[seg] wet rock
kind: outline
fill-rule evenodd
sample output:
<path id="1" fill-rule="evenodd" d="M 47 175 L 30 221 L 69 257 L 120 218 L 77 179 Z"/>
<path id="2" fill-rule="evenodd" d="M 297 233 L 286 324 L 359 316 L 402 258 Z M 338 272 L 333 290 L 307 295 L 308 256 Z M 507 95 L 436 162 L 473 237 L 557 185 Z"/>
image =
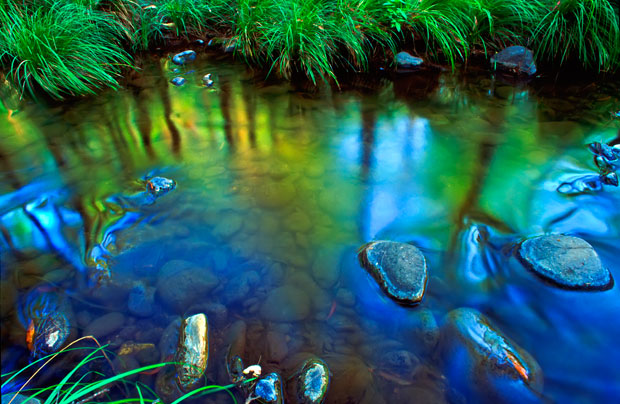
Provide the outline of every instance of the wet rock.
<path id="1" fill-rule="evenodd" d="M 179 338 L 179 332 L 182 320 L 180 317 L 171 321 L 169 325 L 165 328 L 162 334 L 158 344 L 158 349 L 163 359 L 175 353 L 177 345 Z"/>
<path id="2" fill-rule="evenodd" d="M 182 77 L 174 77 L 170 82 L 174 85 L 178 87 L 182 86 L 186 84 L 186 79 Z"/>
<path id="3" fill-rule="evenodd" d="M 166 263 L 159 271 L 157 283 L 157 295 L 164 303 L 178 312 L 182 313 L 194 303 L 205 296 L 218 284 L 218 280 L 211 272 L 204 268 L 198 268 L 191 262 L 179 260 L 173 260 Z"/>
<path id="4" fill-rule="evenodd" d="M 611 162 L 616 161 L 614 160 L 620 159 L 620 146 L 616 145 L 617 146 L 610 146 L 604 143 L 598 142 L 594 142 L 590 144 L 589 143 L 588 148 L 595 156 L 599 156 Z"/>
<path id="5" fill-rule="evenodd" d="M 161 177 L 154 177 L 149 179 L 146 183 L 146 191 L 151 195 L 155 197 L 159 197 L 164 195 L 176 188 L 176 181 L 167 178 Z"/>
<path id="6" fill-rule="evenodd" d="M 260 313 L 263 318 L 270 321 L 281 322 L 285 322 L 300 321 L 306 318 L 310 313 L 310 299 L 303 289 L 295 287 L 288 286 L 277 288 L 271 291 L 263 303 Z"/>
<path id="7" fill-rule="evenodd" d="M 258 285 L 260 278 L 256 271 L 250 271 L 239 274 L 240 275 L 233 278 L 227 283 L 226 288 L 223 294 L 222 299 L 225 304 L 231 304 L 247 298 L 251 291 Z"/>
<path id="8" fill-rule="evenodd" d="M 153 343 L 142 343 L 126 342 L 121 345 L 118 351 L 118 356 L 129 355 L 133 356 L 142 364 L 151 364 L 157 362 L 159 359 L 159 354 L 156 347 Z"/>
<path id="9" fill-rule="evenodd" d="M 232 210 L 227 211 L 223 212 L 218 216 L 218 221 L 213 230 L 213 234 L 218 237 L 221 237 L 227 239 L 234 235 L 242 229 L 243 223 L 243 217 L 238 213 Z"/>
<path id="10" fill-rule="evenodd" d="M 173 56 L 172 61 L 175 64 L 179 65 L 183 65 L 196 59 L 196 52 L 191 50 L 187 50 L 182 52 L 181 52 Z"/>
<path id="11" fill-rule="evenodd" d="M 209 74 L 204 75 L 202 79 L 203 85 L 206 87 L 212 87 L 214 83 L 214 82 L 212 79 L 212 74 L 209 73 Z"/>
<path id="12" fill-rule="evenodd" d="M 319 404 L 323 402 L 327 394 L 331 377 L 329 369 L 325 362 L 318 358 L 312 358 L 305 361 L 292 377 L 293 381 L 293 388 L 295 392 L 295 396 L 299 404 Z"/>
<path id="13" fill-rule="evenodd" d="M 13 393 L 9 393 L 1 395 L 1 404 L 8 404 L 9 402 L 12 404 L 39 404 L 42 402 L 36 398 L 32 398 L 25 395 Z"/>
<path id="14" fill-rule="evenodd" d="M 423 59 L 414 56 L 404 51 L 402 51 L 395 55 L 395 60 L 398 68 L 405 69 L 409 69 L 417 67 L 423 64 Z"/>
<path id="15" fill-rule="evenodd" d="M 532 51 L 522 46 L 510 46 L 491 57 L 491 63 L 493 64 L 495 69 L 517 74 L 534 75 L 537 71 Z"/>
<path id="16" fill-rule="evenodd" d="M 207 317 L 201 313 L 189 317 L 183 320 L 180 329 L 177 350 L 175 356 L 175 365 L 178 376 L 178 382 L 182 390 L 188 391 L 197 386 L 206 370 L 208 363 L 208 326 Z"/>
<path id="17" fill-rule="evenodd" d="M 254 394 L 262 403 L 268 403 L 283 404 L 283 385 L 281 377 L 276 373 L 270 373 L 259 380 L 256 384 L 254 390 Z"/>
<path id="18" fill-rule="evenodd" d="M 420 364 L 420 361 L 416 355 L 406 350 L 399 349 L 390 351 L 382 355 L 380 359 L 380 367 L 385 378 L 400 385 L 408 385 L 412 384 L 414 378 L 414 374 L 417 368 Z"/>
<path id="19" fill-rule="evenodd" d="M 147 288 L 143 283 L 139 283 L 133 287 L 128 296 L 128 311 L 135 316 L 142 317 L 150 317 L 154 311 L 154 300 L 155 288 Z"/>
<path id="20" fill-rule="evenodd" d="M 426 261 L 420 250 L 412 245 L 398 242 L 386 241 L 375 241 L 367 244 L 361 248 L 358 257 L 361 266 L 368 271 L 387 295 L 401 304 L 412 305 L 419 304 L 424 295 L 428 276 Z"/>
<path id="21" fill-rule="evenodd" d="M 517 256 L 526 267 L 542 278 L 562 288 L 585 290 L 605 290 L 613 287 L 613 279 L 609 270 L 604 267 L 596 252 L 589 243 L 582 239 L 576 237 L 563 235 L 545 235 L 526 240 L 521 243 Z"/>
<path id="22" fill-rule="evenodd" d="M 317 284 L 323 288 L 328 289 L 332 287 L 340 277 L 340 254 L 338 250 L 328 250 L 324 251 L 320 251 L 316 257 L 312 267 L 312 275 Z"/>
<path id="23" fill-rule="evenodd" d="M 514 343 L 499 330 L 484 316 L 474 309 L 460 308 L 447 314 L 442 327 L 439 350 L 444 366 L 444 372 L 454 386 L 460 390 L 477 395 L 478 399 L 493 402 L 539 402 L 543 384 L 542 370 L 532 356 Z"/>
<path id="24" fill-rule="evenodd" d="M 230 381 L 235 384 L 243 382 L 246 378 L 242 371 L 245 369 L 242 359 L 236 355 L 227 359 L 227 373 Z"/>
<path id="25" fill-rule="evenodd" d="M 558 192 L 565 195 L 577 195 L 598 192 L 603 190 L 603 185 L 612 185 L 617 186 L 618 182 L 617 175 L 614 173 L 608 173 L 608 175 L 592 174 L 583 175 L 573 180 L 564 182 L 559 185 L 557 189 Z"/>
<path id="26" fill-rule="evenodd" d="M 123 314 L 118 312 L 111 312 L 96 319 L 87 326 L 84 331 L 84 335 L 90 335 L 96 338 L 102 338 L 113 333 L 118 330 L 123 326 L 125 322 L 125 318 Z"/>

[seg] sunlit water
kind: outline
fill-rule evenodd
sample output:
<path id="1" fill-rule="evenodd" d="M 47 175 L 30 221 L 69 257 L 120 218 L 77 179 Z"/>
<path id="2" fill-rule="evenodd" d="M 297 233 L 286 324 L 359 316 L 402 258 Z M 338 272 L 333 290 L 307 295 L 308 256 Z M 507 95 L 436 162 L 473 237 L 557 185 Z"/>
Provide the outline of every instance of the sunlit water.
<path id="1" fill-rule="evenodd" d="M 246 324 L 244 360 L 289 375 L 297 354 L 307 351 L 326 360 L 334 376 L 327 403 L 478 402 L 486 398 L 460 391 L 460 381 L 444 377 L 446 366 L 437 357 L 437 335 L 445 313 L 460 307 L 473 307 L 487 315 L 502 332 L 531 354 L 543 368 L 545 400 L 572 403 L 620 401 L 620 297 L 617 285 L 606 292 L 563 291 L 545 283 L 523 268 L 513 256 L 513 245 L 526 237 L 551 232 L 578 235 L 593 245 L 616 280 L 620 279 L 620 190 L 607 185 L 598 193 L 569 197 L 556 193 L 557 186 L 571 176 L 597 172 L 585 144 L 615 139 L 620 126 L 611 113 L 620 109 L 618 83 L 511 86 L 485 72 L 457 77 L 447 73 L 361 79 L 342 84 L 342 91 L 306 92 L 281 83 L 265 84 L 239 66 L 203 59 L 181 70 L 189 82 L 180 89 L 169 84 L 173 67 L 165 59 L 146 63 L 143 73 L 134 73 L 123 90 L 57 106 L 27 104 L 8 117 L 7 109 L 17 109 L 15 100 L 7 99 L 0 125 L 1 193 L 2 373 L 28 364 L 24 301 L 42 291 L 58 294 L 70 308 L 73 339 L 93 330 L 93 321 L 113 311 L 115 324 L 98 338 L 116 352 L 124 342 L 154 343 L 158 350 L 141 363 L 161 361 L 168 355 L 159 344 L 163 331 L 176 317 L 206 311 L 210 327 L 209 383 L 228 384 L 223 360 L 230 343 L 232 325 Z M 373 239 L 408 241 L 423 249 L 431 275 L 422 305 L 413 308 L 400 306 L 386 298 L 356 260 L 356 248 Z M 156 175 L 176 180 L 178 188 L 150 203 L 144 203 L 144 180 Z M 154 294 L 154 307 L 127 309 L 136 290 Z M 210 72 L 216 81 L 213 89 L 202 88 L 200 78 Z M 409 363 L 394 363 L 395 352 L 405 352 Z M 139 380 L 152 386 L 156 376 L 142 375 Z M 221 394 L 214 400 L 227 403 L 231 397 Z"/>

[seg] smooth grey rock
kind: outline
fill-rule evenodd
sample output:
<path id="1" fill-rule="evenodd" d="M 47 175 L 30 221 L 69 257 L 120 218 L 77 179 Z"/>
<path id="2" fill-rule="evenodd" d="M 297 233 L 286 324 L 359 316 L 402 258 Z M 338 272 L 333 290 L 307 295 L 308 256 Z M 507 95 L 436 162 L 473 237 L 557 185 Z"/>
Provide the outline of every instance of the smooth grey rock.
<path id="1" fill-rule="evenodd" d="M 609 270 L 604 267 L 597 254 L 590 244 L 580 238 L 563 235 L 544 235 L 526 240 L 520 244 L 517 256 L 526 267 L 542 278 L 562 288 L 582 290 L 605 290 L 613 287 L 613 279 Z"/>
<path id="2" fill-rule="evenodd" d="M 395 58 L 398 68 L 409 69 L 417 67 L 423 64 L 423 59 L 414 56 L 404 51 L 402 51 L 395 55 Z"/>
<path id="3" fill-rule="evenodd" d="M 491 59 L 490 59 L 495 68 L 501 70 L 513 73 L 529 75 L 534 75 L 537 70 L 534 60 L 533 52 L 531 50 L 521 46 L 511 46 L 495 54 Z"/>
<path id="4" fill-rule="evenodd" d="M 107 314 L 96 319 L 87 326 L 84 331 L 84 335 L 90 335 L 96 338 L 101 338 L 113 333 L 118 330 L 124 325 L 125 319 L 124 314 L 117 312 L 112 312 Z"/>
<path id="5" fill-rule="evenodd" d="M 304 290 L 296 287 L 286 286 L 288 287 L 280 287 L 273 290 L 268 294 L 260 310 L 261 317 L 269 321 L 282 322 L 286 322 L 299 321 L 305 319 L 310 313 L 310 299 Z"/>
<path id="6" fill-rule="evenodd" d="M 166 263 L 159 271 L 157 283 L 157 295 L 163 302 L 181 314 L 194 303 L 200 299 L 206 297 L 211 290 L 218 284 L 218 280 L 207 268 L 199 268 L 191 262 L 179 260 L 173 260 Z"/>
<path id="7" fill-rule="evenodd" d="M 424 295 L 428 276 L 426 261 L 420 250 L 415 246 L 404 243 L 389 241 L 375 241 L 367 244 L 361 248 L 358 257 L 361 266 L 369 272 L 387 295 L 401 304 L 414 305 L 420 303 Z"/>
<path id="8" fill-rule="evenodd" d="M 535 403 L 540 402 L 543 385 L 543 375 L 540 366 L 530 354 L 517 345 L 492 324 L 489 319 L 476 310 L 468 308 L 459 308 L 448 313 L 445 317 L 438 349 L 443 365 L 444 373 L 455 388 L 473 395 L 486 402 Z"/>

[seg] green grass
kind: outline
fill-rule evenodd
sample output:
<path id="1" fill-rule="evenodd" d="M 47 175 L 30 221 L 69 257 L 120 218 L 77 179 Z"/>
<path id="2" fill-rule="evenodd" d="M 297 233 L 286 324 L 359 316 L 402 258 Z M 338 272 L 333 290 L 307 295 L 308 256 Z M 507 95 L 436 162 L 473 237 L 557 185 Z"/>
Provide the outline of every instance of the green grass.
<path id="1" fill-rule="evenodd" d="M 314 82 L 336 80 L 338 71 L 367 71 L 374 61 L 386 61 L 405 46 L 425 58 L 454 67 L 474 53 L 489 55 L 509 45 L 523 45 L 532 48 L 538 61 L 547 61 L 558 66 L 570 61 L 579 63 L 586 69 L 604 72 L 617 70 L 620 66 L 620 36 L 618 0 L 598 0 L 194 0 L 0 0 L 0 60 L 9 78 L 25 92 L 36 93 L 39 88 L 56 98 L 93 93 L 103 87 L 119 88 L 118 79 L 124 67 L 130 65 L 130 58 L 124 50 L 144 51 L 166 44 L 169 40 L 220 37 L 235 45 L 235 56 L 287 78 L 302 74 Z"/>
<path id="2" fill-rule="evenodd" d="M 617 70 L 620 66 L 620 21 L 616 2 L 615 9 L 608 0 L 563 0 L 559 2 L 545 1 L 546 8 L 534 32 L 533 47 L 538 58 L 557 62 L 561 64 L 570 59 L 579 60 L 584 67 L 601 71 Z"/>
<path id="3" fill-rule="evenodd" d="M 35 96 L 37 85 L 54 98 L 62 99 L 69 95 L 94 94 L 96 90 L 106 87 L 118 88 L 117 80 L 123 68 L 131 64 L 130 57 L 121 47 L 122 27 L 106 13 L 70 2 L 50 3 L 47 8 L 42 3 L 28 4 L 19 7 L 13 0 L 8 0 L 5 7 L 0 8 L 0 24 L 3 28 L 0 32 L 0 57 L 7 71 L 7 77 L 19 86 L 22 92 L 28 92 Z"/>
<path id="4" fill-rule="evenodd" d="M 109 376 L 96 371 L 88 370 L 89 364 L 96 361 L 108 361 L 115 354 L 106 350 L 106 345 L 95 348 L 81 347 L 73 348 L 69 346 L 58 352 L 39 359 L 19 370 L 1 375 L 3 390 L 19 377 L 30 373 L 36 369 L 33 374 L 19 390 L 9 394 L 20 394 L 39 399 L 43 404 L 74 404 L 81 401 L 104 401 L 100 396 L 105 395 L 108 403 L 142 403 L 163 402 L 151 388 L 141 383 L 127 380 L 132 376 L 147 371 L 175 364 L 174 362 L 164 362 L 146 366 Z M 30 387 L 35 379 L 36 374 L 44 370 L 48 364 L 59 356 L 68 352 L 80 352 L 86 353 L 85 357 L 78 362 L 59 382 L 54 385 Z M 191 397 L 202 396 L 224 391 L 231 397 L 233 403 L 238 403 L 230 390 L 237 386 L 230 384 L 225 386 L 215 385 L 207 385 L 185 394 L 175 400 L 172 404 L 178 404 Z M 256 379 L 249 379 L 243 383 L 251 383 Z M 115 394 L 110 393 L 116 388 Z"/>

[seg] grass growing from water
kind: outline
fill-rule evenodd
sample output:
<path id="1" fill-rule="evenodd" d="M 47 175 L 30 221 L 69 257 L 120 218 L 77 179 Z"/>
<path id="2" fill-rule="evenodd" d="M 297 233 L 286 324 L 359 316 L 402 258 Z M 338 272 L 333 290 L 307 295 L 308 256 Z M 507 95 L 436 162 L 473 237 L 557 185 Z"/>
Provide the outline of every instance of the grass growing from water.
<path id="1" fill-rule="evenodd" d="M 170 365 L 174 365 L 174 362 L 162 362 L 134 369 L 111 376 L 107 376 L 100 372 L 87 369 L 92 362 L 99 361 L 107 361 L 111 364 L 110 357 L 114 353 L 106 350 L 106 345 L 94 348 L 70 346 L 84 339 L 92 339 L 99 345 L 94 337 L 83 337 L 56 353 L 48 355 L 35 361 L 21 369 L 0 375 L 3 381 L 1 386 L 3 395 L 8 394 L 14 396 L 20 394 L 31 398 L 38 399 L 44 404 L 71 404 L 102 401 L 102 396 L 108 396 L 108 403 L 118 404 L 127 403 L 148 403 L 163 402 L 151 388 L 141 383 L 128 380 L 130 377 Z M 61 355 L 67 352 L 87 352 L 86 356 L 75 365 L 58 383 L 43 387 L 28 387 L 38 373 L 44 371 L 47 365 Z M 198 397 L 224 391 L 229 394 L 233 402 L 237 404 L 237 400 L 230 390 L 237 385 L 231 384 L 226 386 L 214 385 L 208 385 L 194 390 L 179 397 L 171 404 L 178 404 L 192 397 Z M 114 387 L 120 387 L 124 397 L 111 399 L 108 394 Z M 36 369 L 33 373 L 24 383 L 16 383 L 21 376 Z M 11 386 L 15 386 L 21 384 L 19 389 L 12 388 L 10 393 L 5 391 Z M 243 383 L 251 383 L 256 379 L 248 379 Z"/>
<path id="2" fill-rule="evenodd" d="M 365 71 L 374 60 L 386 61 L 405 44 L 421 56 L 452 66 L 467 59 L 474 52 L 481 52 L 488 56 L 506 46 L 523 45 L 533 49 L 538 60 L 546 60 L 557 65 L 576 60 L 585 68 L 601 71 L 616 71 L 620 66 L 620 35 L 618 1 L 598 0 L 250 0 L 0 0 L 0 59 L 11 80 L 19 85 L 23 92 L 35 93 L 34 87 L 38 86 L 55 98 L 92 93 L 97 89 L 107 86 L 117 88 L 122 68 L 131 64 L 126 49 L 138 51 L 165 44 L 167 40 L 220 37 L 228 44 L 236 44 L 235 54 L 250 63 L 264 67 L 287 78 L 299 72 L 313 81 L 334 80 L 339 70 Z"/>

